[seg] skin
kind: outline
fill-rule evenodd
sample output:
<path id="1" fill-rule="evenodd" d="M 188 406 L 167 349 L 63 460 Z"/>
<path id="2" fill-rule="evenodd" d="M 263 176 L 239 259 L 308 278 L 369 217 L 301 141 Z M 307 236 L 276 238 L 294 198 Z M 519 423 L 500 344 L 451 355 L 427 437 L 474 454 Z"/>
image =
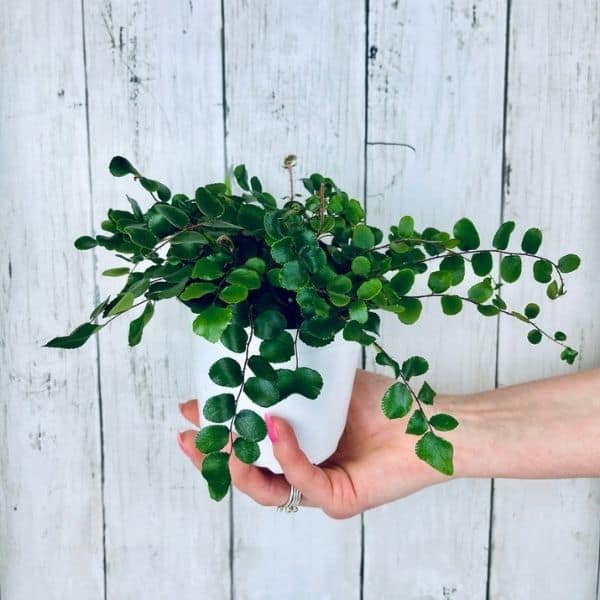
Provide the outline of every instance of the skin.
<path id="1" fill-rule="evenodd" d="M 441 474 L 415 456 L 414 447 L 417 437 L 405 433 L 407 419 L 389 420 L 381 412 L 380 399 L 393 379 L 361 370 L 356 373 L 347 423 L 336 452 L 326 461 L 317 466 L 311 464 L 299 447 L 292 427 L 281 417 L 271 417 L 270 436 L 274 453 L 284 472 L 279 476 L 266 469 L 242 463 L 232 454 L 229 462 L 233 485 L 263 506 L 277 506 L 287 501 L 291 483 L 302 492 L 301 506 L 318 507 L 331 517 L 338 519 L 349 518 L 361 512 L 404 497 L 426 487 L 454 479 L 468 477 L 551 478 L 574 477 L 600 477 L 600 368 L 568 375 L 555 377 L 467 395 L 438 395 L 428 414 L 443 412 L 456 416 L 460 424 L 456 430 L 439 434 L 454 445 L 454 474 L 451 478 Z M 179 434 L 180 447 L 199 470 L 204 456 L 194 446 L 196 430 L 190 429 Z M 190 400 L 179 405 L 182 415 L 196 427 L 201 426 L 197 400 Z"/>

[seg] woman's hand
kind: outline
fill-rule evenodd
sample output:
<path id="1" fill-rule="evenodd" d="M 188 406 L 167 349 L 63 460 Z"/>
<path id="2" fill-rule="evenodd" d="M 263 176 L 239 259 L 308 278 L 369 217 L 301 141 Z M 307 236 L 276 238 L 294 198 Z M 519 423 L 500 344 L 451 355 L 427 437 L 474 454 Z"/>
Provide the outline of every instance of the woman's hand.
<path id="1" fill-rule="evenodd" d="M 389 420 L 381 413 L 380 402 L 383 394 L 392 382 L 390 378 L 360 370 L 356 374 L 347 423 L 336 452 L 327 460 L 318 466 L 312 465 L 299 447 L 293 429 L 284 419 L 274 416 L 266 419 L 275 456 L 282 468 L 283 474 L 274 474 L 268 469 L 242 463 L 232 452 L 229 462 L 233 485 L 264 506 L 276 506 L 287 502 L 291 483 L 302 492 L 301 506 L 320 507 L 327 515 L 338 519 L 351 517 L 367 509 L 401 498 L 422 488 L 448 479 L 417 458 L 414 452 L 416 437 L 405 433 L 405 420 Z M 179 434 L 180 447 L 198 469 L 204 457 L 195 447 L 196 430 L 188 430 Z M 198 401 L 191 400 L 180 405 L 181 413 L 194 425 L 200 426 Z"/>

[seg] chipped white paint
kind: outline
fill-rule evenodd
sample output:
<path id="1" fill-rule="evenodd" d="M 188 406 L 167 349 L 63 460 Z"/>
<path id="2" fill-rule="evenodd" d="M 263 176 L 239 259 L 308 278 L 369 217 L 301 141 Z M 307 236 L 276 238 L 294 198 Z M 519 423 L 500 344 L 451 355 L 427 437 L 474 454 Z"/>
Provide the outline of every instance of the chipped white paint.
<path id="1" fill-rule="evenodd" d="M 453 482 L 364 515 L 364 550 L 361 546 L 361 518 L 335 522 L 308 508 L 292 516 L 259 507 L 239 493 L 219 505 L 208 499 L 204 482 L 181 456 L 175 442 L 175 431 L 186 426 L 177 414 L 177 402 L 193 395 L 193 365 L 189 357 L 190 314 L 180 306 L 159 306 L 142 344 L 132 352 L 126 348 L 126 322 L 115 321 L 100 339 L 101 421 L 95 344 L 73 352 L 40 349 L 40 344 L 88 314 L 97 281 L 104 296 L 116 288 L 98 273 L 115 263 L 99 252 L 96 270 L 91 253 L 76 253 L 69 241 L 99 221 L 108 207 L 125 202 L 125 192 L 145 200 L 138 185 L 109 177 L 106 163 L 114 153 L 128 155 L 149 174 L 188 194 L 202 181 L 222 179 L 225 160 L 221 68 L 221 3 L 211 1 L 105 0 L 79 3 L 5 0 L 0 5 L 0 126 L 0 256 L 0 597 L 5 600 L 41 597 L 103 600 L 103 501 L 108 600 L 210 597 L 216 600 L 340 599 L 386 599 L 481 599 L 489 586 L 492 600 L 597 598 L 599 482 L 495 482 L 491 579 L 487 582 L 490 481 Z M 322 171 L 360 199 L 366 176 L 369 219 L 385 227 L 408 212 L 422 225 L 446 226 L 462 215 L 472 215 L 488 240 L 500 221 L 507 0 L 422 2 L 415 0 L 371 0 L 366 41 L 365 2 L 288 2 L 224 0 L 228 163 L 245 162 L 279 198 L 289 193 L 281 159 L 290 152 L 298 155 L 297 176 Z M 576 11 L 553 3 L 511 2 L 506 153 L 510 177 L 505 186 L 504 217 L 545 229 L 545 250 L 571 249 L 582 254 L 585 269 L 570 278 L 569 294 L 544 312 L 549 323 L 560 323 L 583 352 L 582 368 L 597 365 L 600 354 L 593 302 L 598 290 L 600 157 L 598 152 L 600 16 L 594 0 L 582 0 Z M 433 381 L 440 390 L 465 392 L 494 386 L 496 323 L 470 314 L 443 320 L 436 305 L 426 306 L 424 322 L 410 328 L 385 319 L 384 343 L 401 356 L 419 352 L 430 359 Z M 501 385 L 567 370 L 550 346 L 529 347 L 517 322 L 500 323 L 499 381 Z M 83 23 L 89 104 L 91 191 L 89 185 Z M 541 291 L 533 284 L 509 297 L 519 305 Z M 365 67 L 368 71 L 368 124 L 365 132 Z M 461 347 L 443 346 L 460 333 Z"/>
<path id="2" fill-rule="evenodd" d="M 385 229 L 405 214 L 414 215 L 417 229 L 433 226 L 446 230 L 461 216 L 470 216 L 479 226 L 482 240 L 490 240 L 499 222 L 500 210 L 505 11 L 501 1 L 489 2 L 473 11 L 473 3 L 465 0 L 431 3 L 371 1 L 369 36 L 369 80 L 367 204 L 368 219 Z M 441 598 L 485 598 L 490 500 L 490 482 L 470 479 L 432 488 L 402 501 L 365 514 L 365 575 L 364 596 L 366 600 Z M 483 318 L 469 306 L 456 318 L 443 316 L 438 298 L 424 299 L 423 315 L 418 323 L 408 327 L 389 314 L 383 318 L 383 347 L 402 360 L 415 353 L 427 357 L 431 366 L 427 379 L 441 392 L 467 392 L 494 387 L 496 320 Z M 382 144 L 409 144 L 415 151 L 405 146 Z M 406 424 L 398 423 L 400 435 Z"/>

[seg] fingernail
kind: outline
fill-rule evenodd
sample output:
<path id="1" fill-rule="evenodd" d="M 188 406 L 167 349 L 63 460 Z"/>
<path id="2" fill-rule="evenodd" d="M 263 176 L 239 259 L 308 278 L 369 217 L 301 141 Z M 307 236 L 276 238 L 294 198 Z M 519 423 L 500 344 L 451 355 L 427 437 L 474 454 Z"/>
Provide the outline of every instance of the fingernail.
<path id="1" fill-rule="evenodd" d="M 177 434 L 177 441 L 179 446 L 181 450 L 188 458 L 192 458 L 191 454 L 190 453 L 185 445 L 183 441 L 182 433 L 181 432 Z"/>
<path id="2" fill-rule="evenodd" d="M 266 413 L 264 416 L 267 429 L 268 436 L 272 443 L 278 442 L 278 434 L 274 423 L 270 414 Z"/>

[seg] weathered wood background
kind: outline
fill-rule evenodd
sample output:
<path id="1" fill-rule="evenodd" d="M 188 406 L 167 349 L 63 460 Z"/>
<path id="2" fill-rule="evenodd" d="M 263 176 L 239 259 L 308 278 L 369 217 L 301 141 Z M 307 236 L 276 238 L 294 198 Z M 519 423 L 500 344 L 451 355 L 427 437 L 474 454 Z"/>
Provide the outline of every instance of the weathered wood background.
<path id="1" fill-rule="evenodd" d="M 570 279 L 569 295 L 545 310 L 548 322 L 562 325 L 582 352 L 577 368 L 597 366 L 600 360 L 599 302 L 600 288 L 600 6 L 596 0 L 563 3 L 540 0 L 345 0 L 341 1 L 157 0 L 3 0 L 0 4 L 0 594 L 1 600 L 70 600 L 183 599 L 248 600 L 282 599 L 598 600 L 600 481 L 455 481 L 346 521 L 334 521 L 306 508 L 293 517 L 259 507 L 238 492 L 220 505 L 208 500 L 203 481 L 180 454 L 174 436 L 183 426 L 176 403 L 193 395 L 189 313 L 178 306 L 160 308 L 143 344 L 132 352 L 126 346 L 126 324 L 117 322 L 95 343 L 71 352 L 40 349 L 45 340 L 79 323 L 101 291 L 111 290 L 98 273 L 112 264 L 101 254 L 75 252 L 70 241 L 93 228 L 109 206 L 123 203 L 127 184 L 107 174 L 110 156 L 122 153 L 177 190 L 191 192 L 199 183 L 222 178 L 226 165 L 243 161 L 279 196 L 288 190 L 280 159 L 291 151 L 299 156 L 299 175 L 319 170 L 365 202 L 370 220 L 386 227 L 408 212 L 420 223 L 448 228 L 459 216 L 473 216 L 488 241 L 502 219 L 515 218 L 521 227 L 542 226 L 546 252 L 578 251 L 584 268 Z M 386 319 L 385 340 L 401 354 L 421 352 L 432 360 L 435 386 L 448 392 L 475 391 L 568 371 L 551 346 L 529 347 L 518 323 L 477 318 L 471 313 L 448 321 L 435 306 L 412 329 Z M 507 292 L 517 305 L 541 292 L 534 283 Z"/>

